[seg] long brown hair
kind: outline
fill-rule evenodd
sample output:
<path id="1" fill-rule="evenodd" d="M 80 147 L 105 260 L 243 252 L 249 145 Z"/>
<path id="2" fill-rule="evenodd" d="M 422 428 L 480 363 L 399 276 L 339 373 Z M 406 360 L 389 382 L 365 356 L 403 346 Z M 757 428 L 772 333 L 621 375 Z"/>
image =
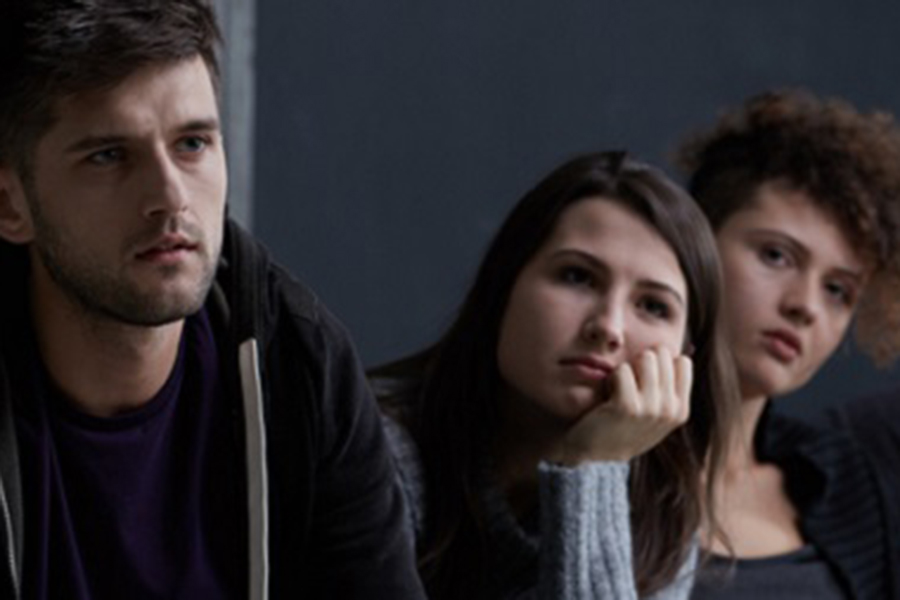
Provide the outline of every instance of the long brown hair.
<path id="1" fill-rule="evenodd" d="M 659 232 L 676 254 L 688 286 L 687 340 L 694 348 L 695 381 L 691 401 L 691 419 L 652 450 L 632 461 L 630 485 L 635 573 L 638 590 L 643 596 L 660 589 L 674 578 L 710 503 L 700 499 L 701 471 L 708 456 L 706 499 L 711 499 L 711 484 L 725 450 L 725 439 L 736 411 L 737 396 L 732 364 L 720 336 L 721 277 L 714 239 L 706 221 L 690 196 L 658 170 L 616 151 L 580 156 L 559 167 L 522 198 L 505 221 L 490 246 L 455 321 L 434 345 L 416 354 L 370 372 L 384 408 L 406 426 L 419 446 L 424 467 L 426 506 L 423 538 L 419 543 L 419 568 L 431 596 L 438 598 L 478 597 L 486 578 L 487 549 L 478 479 L 501 420 L 498 398 L 501 382 L 495 358 L 499 331 L 510 293 L 519 273 L 551 233 L 563 211 L 577 201 L 601 195 L 627 206 Z"/>

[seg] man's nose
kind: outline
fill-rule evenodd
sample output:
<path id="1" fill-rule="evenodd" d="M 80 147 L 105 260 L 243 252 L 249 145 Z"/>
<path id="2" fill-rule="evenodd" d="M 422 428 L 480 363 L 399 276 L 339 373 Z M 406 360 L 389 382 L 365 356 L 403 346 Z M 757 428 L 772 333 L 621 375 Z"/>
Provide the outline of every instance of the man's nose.
<path id="1" fill-rule="evenodd" d="M 147 218 L 174 215 L 182 212 L 188 207 L 189 195 L 187 191 L 184 172 L 175 161 L 167 152 L 160 151 L 153 154 L 148 160 L 144 193 L 145 199 L 144 213 Z"/>

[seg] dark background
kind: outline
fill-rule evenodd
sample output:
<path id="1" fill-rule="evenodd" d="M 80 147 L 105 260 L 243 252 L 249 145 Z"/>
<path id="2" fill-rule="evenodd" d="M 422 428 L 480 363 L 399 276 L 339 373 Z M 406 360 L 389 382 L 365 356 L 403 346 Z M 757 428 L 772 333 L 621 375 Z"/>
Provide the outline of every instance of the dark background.
<path id="1" fill-rule="evenodd" d="M 805 86 L 820 94 L 842 96 L 865 110 L 880 108 L 900 114 L 900 2 L 854 2 L 835 0 L 728 2 L 701 0 L 692 2 L 575 0 L 339 1 L 258 0 L 256 71 L 257 88 L 254 220 L 256 232 L 281 262 L 314 288 L 348 326 L 368 366 L 409 352 L 434 339 L 448 322 L 474 272 L 486 244 L 514 202 L 554 166 L 578 152 L 624 147 L 672 172 L 668 158 L 686 132 L 709 125 L 721 109 L 769 87 Z M 790 410 L 820 406 L 900 383 L 900 369 L 877 371 L 847 343 L 813 384 L 784 404 Z"/>

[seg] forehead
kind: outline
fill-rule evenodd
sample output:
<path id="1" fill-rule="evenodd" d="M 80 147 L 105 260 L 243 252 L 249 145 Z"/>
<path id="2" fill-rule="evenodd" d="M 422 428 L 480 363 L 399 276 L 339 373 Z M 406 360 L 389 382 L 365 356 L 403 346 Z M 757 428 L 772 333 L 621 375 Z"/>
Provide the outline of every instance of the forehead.
<path id="1" fill-rule="evenodd" d="M 665 240 L 638 214 L 617 200 L 601 196 L 592 196 L 576 202 L 570 205 L 562 211 L 548 240 L 547 245 L 556 244 L 577 240 L 581 242 L 593 244 L 604 244 L 622 241 L 630 235 L 635 235 L 642 239 L 650 241 L 654 248 L 661 246 L 671 253 Z"/>
<path id="2" fill-rule="evenodd" d="M 663 278 L 682 291 L 685 287 L 683 275 L 676 255 L 664 238 L 646 221 L 635 212 L 616 200 L 600 196 L 595 196 L 576 202 L 564 210 L 543 248 L 545 254 L 564 249 L 578 250 L 592 255 L 605 261 L 613 261 L 617 267 L 626 269 L 641 277 Z"/>
<path id="3" fill-rule="evenodd" d="M 761 185 L 748 204 L 729 218 L 720 228 L 720 232 L 752 231 L 769 232 L 790 238 L 802 246 L 815 258 L 838 267 L 861 272 L 869 270 L 870 266 L 854 245 L 845 228 L 834 214 L 815 202 L 805 191 L 794 189 L 779 183 L 770 182 Z"/>
<path id="4" fill-rule="evenodd" d="M 212 78 L 206 64 L 199 55 L 185 60 L 145 66 L 132 73 L 118 84 L 67 96 L 59 100 L 54 107 L 54 122 L 38 146 L 64 143 L 86 135 L 111 136 L 139 135 L 169 127 L 177 127 L 193 120 L 218 118 L 217 100 Z"/>

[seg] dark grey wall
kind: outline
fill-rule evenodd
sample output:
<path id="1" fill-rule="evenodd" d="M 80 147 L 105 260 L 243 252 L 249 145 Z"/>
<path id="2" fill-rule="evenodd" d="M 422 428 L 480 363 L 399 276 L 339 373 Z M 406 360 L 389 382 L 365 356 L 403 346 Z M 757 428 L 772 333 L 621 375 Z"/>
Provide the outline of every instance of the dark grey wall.
<path id="1" fill-rule="evenodd" d="M 365 362 L 372 364 L 414 349 L 437 336 L 457 304 L 487 242 L 510 206 L 540 177 L 575 152 L 623 146 L 661 165 L 685 132 L 710 122 L 721 106 L 737 104 L 746 96 L 772 86 L 803 85 L 823 94 L 843 96 L 862 107 L 900 111 L 900 3 L 815 0 L 723 2 L 719 0 L 669 1 L 539 0 L 300 2 L 293 0 L 258 0 L 255 228 L 282 263 L 315 288 L 352 331 Z M 799 403 L 823 404 L 900 381 L 900 371 L 877 373 L 850 351 L 842 352 Z"/>

